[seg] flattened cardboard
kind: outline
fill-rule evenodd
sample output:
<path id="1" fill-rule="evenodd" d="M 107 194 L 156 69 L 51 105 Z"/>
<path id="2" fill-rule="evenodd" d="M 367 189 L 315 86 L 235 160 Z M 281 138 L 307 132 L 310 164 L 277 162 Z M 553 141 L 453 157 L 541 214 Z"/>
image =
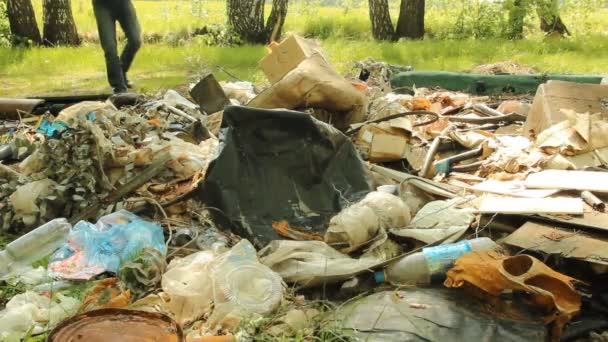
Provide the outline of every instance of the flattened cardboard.
<path id="1" fill-rule="evenodd" d="M 511 197 L 532 198 L 544 198 L 556 194 L 560 190 L 550 189 L 528 189 L 524 186 L 523 182 L 518 180 L 510 181 L 504 181 L 492 180 L 490 179 L 469 188 L 475 192 L 490 193 L 511 196 Z"/>
<path id="2" fill-rule="evenodd" d="M 587 191 L 603 193 L 608 193 L 608 172 L 582 171 L 548 170 L 529 175 L 525 182 L 526 188 L 545 189 L 553 189 Z"/>
<path id="3" fill-rule="evenodd" d="M 538 251 L 549 254 L 560 255 L 561 257 L 578 259 L 593 263 L 608 265 L 608 241 L 594 237 L 579 231 L 555 228 L 549 225 L 541 224 L 532 222 L 528 222 L 505 239 L 503 242 L 509 245 L 528 250 Z"/>
<path id="4" fill-rule="evenodd" d="M 584 204 L 581 198 L 567 198 L 563 197 L 555 198 L 524 198 L 502 197 L 484 197 L 481 202 L 479 212 L 490 214 L 496 213 L 505 214 L 569 214 L 580 215 L 584 214 Z"/>

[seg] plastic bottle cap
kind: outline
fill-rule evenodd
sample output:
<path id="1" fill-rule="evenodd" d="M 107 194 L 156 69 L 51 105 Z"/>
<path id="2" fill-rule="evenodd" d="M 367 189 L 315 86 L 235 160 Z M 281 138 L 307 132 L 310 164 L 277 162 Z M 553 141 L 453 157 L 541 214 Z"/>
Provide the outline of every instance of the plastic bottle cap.
<path id="1" fill-rule="evenodd" d="M 379 271 L 375 273 L 374 276 L 376 283 L 381 284 L 385 282 L 385 276 L 384 271 Z"/>

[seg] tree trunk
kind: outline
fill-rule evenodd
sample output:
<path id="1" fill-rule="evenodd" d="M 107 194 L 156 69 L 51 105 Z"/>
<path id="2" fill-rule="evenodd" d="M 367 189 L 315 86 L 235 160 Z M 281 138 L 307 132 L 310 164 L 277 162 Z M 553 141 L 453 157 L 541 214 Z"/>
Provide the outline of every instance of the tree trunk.
<path id="1" fill-rule="evenodd" d="M 56 46 L 57 45 L 79 45 L 80 41 L 72 13 L 70 0 L 43 0 L 43 15 L 44 19 L 43 38 L 46 45 Z"/>
<path id="2" fill-rule="evenodd" d="M 37 24 L 34 10 L 32 5 L 31 0 L 7 0 L 7 13 L 10 26 L 11 34 L 18 37 L 25 38 L 31 41 L 35 44 L 40 44 L 42 41 L 39 29 Z"/>
<path id="3" fill-rule="evenodd" d="M 523 39 L 524 18 L 525 19 L 526 10 L 523 3 L 523 0 L 514 0 L 509 11 L 509 33 L 508 35 L 510 39 Z"/>
<path id="4" fill-rule="evenodd" d="M 559 5 L 558 0 L 539 0 L 537 4 L 537 13 L 539 17 L 540 21 L 540 27 L 543 32 L 547 33 L 547 35 L 553 34 L 557 34 L 561 36 L 570 35 L 570 33 L 566 26 L 563 22 L 559 14 Z"/>
<path id="5" fill-rule="evenodd" d="M 245 41 L 251 43 L 260 43 L 264 42 L 265 31 L 264 28 L 264 0 L 227 0 L 227 7 L 228 25 Z"/>
<path id="6" fill-rule="evenodd" d="M 560 16 L 553 16 L 549 18 L 541 18 L 541 25 L 540 23 L 541 30 L 549 35 L 552 34 L 559 34 L 560 36 L 571 35 L 569 30 L 563 22 Z"/>
<path id="7" fill-rule="evenodd" d="M 279 41 L 281 37 L 282 31 L 283 26 L 288 12 L 288 0 L 273 0 L 272 10 L 266 24 L 266 29 L 265 38 L 266 42 Z"/>
<path id="8" fill-rule="evenodd" d="M 369 0 L 369 11 L 372 28 L 373 37 L 377 40 L 395 40 L 395 33 L 390 15 L 388 0 Z"/>
<path id="9" fill-rule="evenodd" d="M 399 19 L 398 21 L 396 33 L 399 38 L 417 39 L 421 39 L 424 37 L 425 29 L 425 0 L 402 0 Z"/>

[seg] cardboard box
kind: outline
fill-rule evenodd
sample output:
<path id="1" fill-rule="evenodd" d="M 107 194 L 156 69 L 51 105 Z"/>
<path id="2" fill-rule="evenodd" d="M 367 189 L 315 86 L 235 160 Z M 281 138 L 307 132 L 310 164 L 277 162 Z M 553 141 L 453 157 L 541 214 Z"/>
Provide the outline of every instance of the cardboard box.
<path id="1" fill-rule="evenodd" d="M 390 122 L 385 122 L 378 124 L 368 124 L 361 128 L 355 140 L 355 145 L 370 162 L 379 162 L 394 161 L 404 159 L 406 153 L 408 149 L 408 135 L 406 131 L 402 129 L 391 127 Z"/>
<path id="2" fill-rule="evenodd" d="M 291 35 L 278 44 L 273 44 L 270 46 L 271 52 L 259 62 L 259 66 L 265 74 L 269 81 L 273 84 L 279 81 L 288 73 L 295 68 L 304 60 L 310 57 L 314 54 L 320 54 L 327 61 L 321 49 L 314 41 L 306 39 L 296 35 Z"/>
<path id="3" fill-rule="evenodd" d="M 559 81 L 549 81 L 538 88 L 533 104 L 524 127 L 524 134 L 528 137 L 534 139 L 539 133 L 552 126 L 568 119 L 566 115 L 561 111 L 563 109 L 572 110 L 578 113 L 591 113 L 589 114 L 601 113 L 606 116 L 608 113 L 608 85 L 583 84 Z"/>

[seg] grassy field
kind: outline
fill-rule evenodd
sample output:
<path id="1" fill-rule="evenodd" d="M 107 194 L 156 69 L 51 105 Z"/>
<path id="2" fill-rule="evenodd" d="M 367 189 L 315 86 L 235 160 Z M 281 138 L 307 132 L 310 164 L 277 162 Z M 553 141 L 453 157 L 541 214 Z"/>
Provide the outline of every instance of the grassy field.
<path id="1" fill-rule="evenodd" d="M 396 64 L 411 65 L 420 70 L 441 70 L 466 71 L 479 64 L 511 60 L 533 67 L 542 72 L 608 74 L 608 14 L 604 11 L 590 14 L 585 20 L 576 20 L 572 17 L 565 17 L 575 36 L 567 39 L 545 39 L 530 28 L 528 39 L 514 42 L 502 39 L 466 40 L 430 39 L 416 42 L 380 43 L 370 40 L 368 13 L 364 8 L 345 10 L 338 8 L 311 9 L 296 5 L 291 8 L 286 27 L 286 31 L 316 36 L 320 39 L 335 67 L 341 72 L 346 72 L 358 60 L 370 57 Z M 230 78 L 218 66 L 227 70 L 241 79 L 258 82 L 265 80 L 257 67 L 257 62 L 265 53 L 264 46 L 211 47 L 179 39 L 188 36 L 188 32 L 208 24 L 225 22 L 224 7 L 222 1 L 205 1 L 199 8 L 188 1 L 147 1 L 135 0 L 144 31 L 163 37 L 163 43 L 145 45 L 138 56 L 130 76 L 142 92 L 153 92 L 183 84 L 205 71 L 213 70 L 221 80 Z M 95 42 L 96 30 L 90 0 L 73 0 L 73 11 L 80 33 L 89 40 L 80 48 L 43 48 L 21 49 L 0 48 L 0 96 L 25 96 L 51 94 L 89 93 L 107 91 L 103 54 Z M 433 36 L 449 29 L 450 22 L 437 10 L 431 9 L 427 15 L 429 35 Z M 34 0 L 35 8 L 41 9 L 41 0 Z"/>

